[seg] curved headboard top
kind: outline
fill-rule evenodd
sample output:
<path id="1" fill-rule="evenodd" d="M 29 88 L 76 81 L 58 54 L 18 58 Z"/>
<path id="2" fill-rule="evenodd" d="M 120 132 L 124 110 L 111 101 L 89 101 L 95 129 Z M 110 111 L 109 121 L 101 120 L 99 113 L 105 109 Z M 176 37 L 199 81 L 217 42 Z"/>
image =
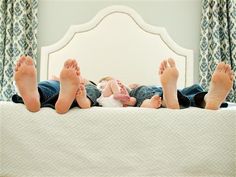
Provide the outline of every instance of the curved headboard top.
<path id="1" fill-rule="evenodd" d="M 163 59 L 172 58 L 175 60 L 179 69 L 180 75 L 178 82 L 178 87 L 181 88 L 193 84 L 193 51 L 184 48 L 175 43 L 168 34 L 165 28 L 153 26 L 146 23 L 143 20 L 133 9 L 125 6 L 111 6 L 100 11 L 90 22 L 80 25 L 75 25 L 71 26 L 63 38 L 53 45 L 42 47 L 41 54 L 40 80 L 45 80 L 54 75 L 58 76 L 66 59 L 73 58 L 77 60 L 81 68 L 81 72 L 84 77 L 95 82 L 97 82 L 101 77 L 108 76 L 112 76 L 126 83 L 136 83 L 152 85 L 160 83 L 158 75 L 158 68 L 160 63 Z"/>

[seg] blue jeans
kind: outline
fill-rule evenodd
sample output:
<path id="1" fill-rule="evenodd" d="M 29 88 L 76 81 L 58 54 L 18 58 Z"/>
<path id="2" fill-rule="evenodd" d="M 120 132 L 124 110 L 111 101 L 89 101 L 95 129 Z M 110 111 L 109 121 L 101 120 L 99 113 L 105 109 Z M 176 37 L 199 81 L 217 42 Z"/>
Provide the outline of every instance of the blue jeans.
<path id="1" fill-rule="evenodd" d="M 50 107 L 54 109 L 55 109 L 55 105 L 59 95 L 60 87 L 60 83 L 59 81 L 49 80 L 47 81 L 45 81 L 39 82 L 38 86 L 38 90 L 40 97 L 41 108 L 42 107 Z M 87 93 L 87 97 L 89 98 L 91 102 L 91 106 L 97 106 L 98 104 L 96 100 L 100 97 L 101 93 L 100 92 L 94 84 L 86 84 L 85 87 Z M 12 98 L 12 101 L 16 103 L 24 103 L 22 99 L 19 95 L 15 94 Z M 71 108 L 76 107 L 78 107 L 76 100 L 74 100 L 71 106 Z"/>
<path id="2" fill-rule="evenodd" d="M 204 96 L 207 94 L 200 85 L 196 84 L 193 85 L 177 91 L 177 95 L 180 106 L 186 108 L 190 106 L 196 107 L 200 107 L 201 108 L 204 101 Z M 155 86 L 141 86 L 137 88 L 130 91 L 130 96 L 135 97 L 137 101 L 136 106 L 140 107 L 142 103 L 145 99 L 150 99 L 152 96 L 157 95 L 161 96 L 163 99 L 163 91 L 161 87 Z M 223 107 L 227 107 L 227 103 L 224 103 L 220 106 Z"/>

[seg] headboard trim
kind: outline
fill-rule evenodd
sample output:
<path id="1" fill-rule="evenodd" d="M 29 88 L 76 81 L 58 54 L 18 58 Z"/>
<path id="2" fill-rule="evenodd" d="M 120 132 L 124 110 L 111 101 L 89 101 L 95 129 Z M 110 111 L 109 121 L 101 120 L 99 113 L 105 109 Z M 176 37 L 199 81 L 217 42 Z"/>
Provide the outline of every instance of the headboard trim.
<path id="1" fill-rule="evenodd" d="M 44 47 L 42 47 L 41 52 L 41 67 L 45 67 L 47 68 L 47 72 L 46 73 L 44 68 L 43 72 L 40 72 L 40 80 L 43 80 L 48 79 L 48 69 L 49 63 L 48 59 L 50 55 L 51 54 L 66 47 L 77 33 L 84 33 L 92 30 L 98 26 L 102 21 L 110 15 L 116 13 L 122 13 L 127 15 L 132 18 L 132 20 L 136 23 L 139 28 L 146 32 L 151 34 L 158 35 L 160 38 L 166 45 L 171 50 L 175 53 L 184 57 L 185 58 L 186 66 L 186 85 L 189 85 L 193 83 L 193 61 L 191 60 L 186 59 L 189 58 L 193 59 L 193 51 L 188 49 L 186 49 L 180 46 L 170 37 L 165 28 L 161 27 L 158 27 L 150 25 L 144 22 L 144 21 L 139 14 L 132 9 L 128 7 L 124 6 L 110 6 L 98 12 L 96 16 L 90 21 L 87 23 L 79 25 L 74 25 L 70 27 L 62 39 L 52 45 Z"/>

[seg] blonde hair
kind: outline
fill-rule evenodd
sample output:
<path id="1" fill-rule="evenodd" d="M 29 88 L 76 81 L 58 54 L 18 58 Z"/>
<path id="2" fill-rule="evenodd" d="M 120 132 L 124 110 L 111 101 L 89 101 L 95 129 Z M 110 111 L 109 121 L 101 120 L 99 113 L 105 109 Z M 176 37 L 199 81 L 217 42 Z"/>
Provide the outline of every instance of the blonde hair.
<path id="1" fill-rule="evenodd" d="M 107 76 L 102 78 L 101 78 L 98 83 L 101 83 L 103 81 L 109 81 L 115 79 L 109 76 Z"/>

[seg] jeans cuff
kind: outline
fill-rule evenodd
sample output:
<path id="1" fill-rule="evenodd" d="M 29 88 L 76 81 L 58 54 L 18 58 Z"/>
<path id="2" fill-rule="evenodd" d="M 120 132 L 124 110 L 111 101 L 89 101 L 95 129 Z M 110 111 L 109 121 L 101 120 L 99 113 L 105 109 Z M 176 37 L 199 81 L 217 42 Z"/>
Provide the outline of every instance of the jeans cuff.
<path id="1" fill-rule="evenodd" d="M 185 96 L 178 90 L 177 89 L 177 94 L 179 105 L 185 108 L 189 107 L 190 105 L 190 100 Z"/>
<path id="2" fill-rule="evenodd" d="M 194 98 L 195 103 L 197 107 L 204 108 L 202 102 L 203 104 L 204 100 L 205 95 L 209 92 L 202 92 L 197 94 L 196 94 Z M 228 103 L 224 102 L 223 102 L 220 107 L 223 108 L 224 107 L 228 107 Z"/>

